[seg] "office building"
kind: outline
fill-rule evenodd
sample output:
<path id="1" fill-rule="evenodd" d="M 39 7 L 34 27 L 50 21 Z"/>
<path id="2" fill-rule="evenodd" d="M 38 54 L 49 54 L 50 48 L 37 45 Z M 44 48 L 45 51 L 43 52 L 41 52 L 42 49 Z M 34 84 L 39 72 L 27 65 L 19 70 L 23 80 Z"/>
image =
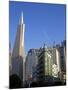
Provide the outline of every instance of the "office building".
<path id="1" fill-rule="evenodd" d="M 26 65 L 25 63 L 26 71 L 26 80 L 28 80 L 32 79 L 33 80 L 34 75 L 33 72 L 34 74 L 33 70 L 34 72 L 38 62 L 38 56 L 41 51 L 40 49 L 30 49 L 28 52 L 27 56 L 26 57 Z"/>
<path id="2" fill-rule="evenodd" d="M 24 38 L 25 26 L 23 18 L 23 12 L 20 18 L 18 26 L 15 40 L 12 54 L 12 73 L 18 75 L 20 79 L 24 82 L 24 75 L 25 77 L 24 72 L 24 64 L 25 60 L 24 47 Z"/>

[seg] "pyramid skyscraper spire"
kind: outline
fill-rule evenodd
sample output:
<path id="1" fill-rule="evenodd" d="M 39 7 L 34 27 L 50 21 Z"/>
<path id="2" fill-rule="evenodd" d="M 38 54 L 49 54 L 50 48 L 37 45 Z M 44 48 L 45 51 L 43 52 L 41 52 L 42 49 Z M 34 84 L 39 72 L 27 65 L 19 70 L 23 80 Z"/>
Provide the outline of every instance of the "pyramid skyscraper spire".
<path id="1" fill-rule="evenodd" d="M 19 24 L 24 24 L 23 13 L 23 12 L 22 10 L 19 22 Z"/>
<path id="2" fill-rule="evenodd" d="M 22 11 L 21 16 L 19 20 L 19 24 L 17 30 L 16 36 L 13 49 L 12 56 L 12 68 L 13 74 L 17 74 L 21 79 L 22 80 L 24 81 L 24 77 L 23 73 L 24 75 L 23 69 L 24 71 L 24 63 L 25 59 L 24 48 L 24 37 L 25 25 L 23 19 L 23 13 Z"/>
<path id="3" fill-rule="evenodd" d="M 24 52 L 24 33 L 25 29 L 24 31 L 25 27 L 25 26 L 23 18 L 23 13 L 22 11 L 21 16 L 19 20 L 19 23 L 16 35 L 14 46 L 12 56 L 13 54 L 13 57 L 19 56 L 17 55 L 23 56 Z"/>

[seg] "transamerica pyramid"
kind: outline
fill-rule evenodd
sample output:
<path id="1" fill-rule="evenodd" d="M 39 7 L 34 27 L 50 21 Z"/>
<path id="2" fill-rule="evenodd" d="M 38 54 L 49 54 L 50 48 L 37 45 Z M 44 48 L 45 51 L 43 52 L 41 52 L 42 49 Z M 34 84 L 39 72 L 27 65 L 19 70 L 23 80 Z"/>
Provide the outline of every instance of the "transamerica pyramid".
<path id="1" fill-rule="evenodd" d="M 12 56 L 15 57 L 20 56 L 24 57 L 24 36 L 25 26 L 23 18 L 23 13 L 22 13 L 20 18 L 19 23 L 17 30 L 16 37 L 13 50 Z"/>
<path id="2" fill-rule="evenodd" d="M 24 80 L 24 63 L 25 59 L 24 48 L 24 38 L 25 26 L 23 18 L 23 13 L 22 13 L 20 18 L 17 30 L 15 41 L 12 54 L 12 73 L 18 75 L 23 82 Z"/>

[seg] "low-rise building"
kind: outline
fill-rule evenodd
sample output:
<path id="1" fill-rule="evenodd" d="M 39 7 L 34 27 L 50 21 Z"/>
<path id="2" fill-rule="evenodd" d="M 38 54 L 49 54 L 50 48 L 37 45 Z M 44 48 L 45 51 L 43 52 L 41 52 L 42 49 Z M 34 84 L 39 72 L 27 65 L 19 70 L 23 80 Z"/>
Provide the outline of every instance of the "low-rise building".
<path id="1" fill-rule="evenodd" d="M 41 81 L 48 81 L 52 80 L 50 81 L 55 80 L 57 79 L 58 81 L 60 77 L 60 81 L 61 80 L 66 77 L 66 49 L 65 42 L 60 45 L 61 44 L 59 44 L 53 47 L 46 47 L 45 48 L 45 44 L 44 47 L 43 47 L 39 49 L 30 49 L 26 58 L 26 80 Z"/>
<path id="2" fill-rule="evenodd" d="M 35 78 L 34 74 L 35 75 L 33 71 L 37 70 L 36 69 L 36 68 L 38 61 L 38 56 L 41 51 L 40 49 L 30 49 L 28 52 L 27 56 L 26 57 L 25 69 L 26 73 L 26 81 L 32 79 L 32 81 L 34 76 Z"/>
<path id="3" fill-rule="evenodd" d="M 52 55 L 50 51 L 49 52 L 48 48 L 43 48 L 43 51 L 39 54 L 38 59 L 38 65 L 37 69 L 38 73 L 37 71 L 38 76 L 37 74 L 38 81 L 47 81 L 47 77 L 46 79 L 47 76 L 52 76 L 52 63 L 53 63 L 52 59 Z"/>

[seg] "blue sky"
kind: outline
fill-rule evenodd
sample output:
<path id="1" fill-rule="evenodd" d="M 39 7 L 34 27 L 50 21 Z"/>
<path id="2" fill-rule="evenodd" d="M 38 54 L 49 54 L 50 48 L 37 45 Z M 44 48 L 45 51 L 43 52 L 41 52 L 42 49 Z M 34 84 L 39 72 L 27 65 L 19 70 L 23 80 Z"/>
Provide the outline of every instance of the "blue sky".
<path id="1" fill-rule="evenodd" d="M 19 21 L 20 15 L 21 17 L 21 14 L 22 10 L 24 15 L 25 31 L 25 47 L 26 53 L 29 49 L 33 48 L 37 48 L 42 47 L 44 43 L 45 43 L 50 46 L 51 44 L 52 46 L 54 41 L 56 42 L 54 43 L 59 43 L 65 39 L 65 30 L 66 32 L 65 27 L 66 29 L 65 23 L 66 23 L 65 19 L 66 17 L 65 12 L 66 7 L 65 5 L 55 4 L 46 4 L 36 3 L 20 2 L 16 2 L 10 1 L 9 6 L 9 32 L 11 47 L 13 48 L 14 43 L 16 34 L 17 28 Z"/>

